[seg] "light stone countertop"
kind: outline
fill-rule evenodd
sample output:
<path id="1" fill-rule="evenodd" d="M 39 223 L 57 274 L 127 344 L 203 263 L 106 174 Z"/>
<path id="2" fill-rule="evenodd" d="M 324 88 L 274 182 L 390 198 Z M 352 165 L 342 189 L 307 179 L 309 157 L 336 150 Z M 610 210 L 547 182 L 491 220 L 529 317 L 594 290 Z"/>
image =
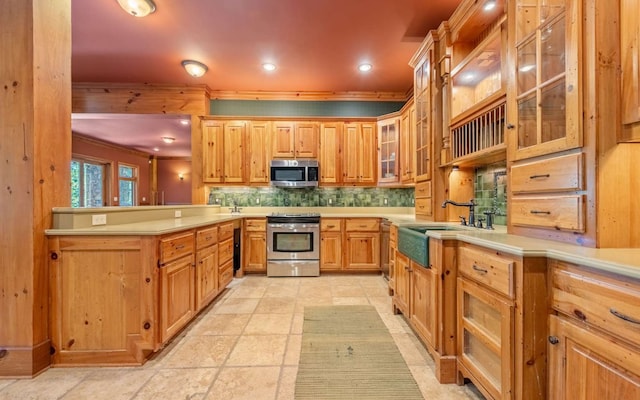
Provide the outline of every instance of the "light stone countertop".
<path id="1" fill-rule="evenodd" d="M 303 212 L 319 212 L 323 218 L 355 218 L 359 217 L 386 218 L 398 226 L 422 225 L 455 227 L 457 230 L 442 230 L 428 231 L 427 236 L 438 239 L 457 240 L 519 256 L 534 257 L 544 257 L 577 264 L 630 277 L 636 279 L 640 279 L 640 249 L 618 249 L 612 248 L 602 249 L 590 248 L 558 242 L 508 234 L 505 226 L 499 226 L 493 231 L 464 227 L 456 223 L 433 222 L 416 219 L 414 215 L 402 209 L 368 208 L 305 208 Z M 45 230 L 48 236 L 77 236 L 162 235 L 222 222 L 231 221 L 249 217 L 263 217 L 275 211 L 294 211 L 290 209 L 247 208 L 240 214 L 226 214 L 217 209 L 212 210 L 206 207 L 194 208 L 185 207 L 182 218 L 164 218 L 141 221 L 127 217 L 126 219 L 134 222 L 98 226 L 70 227 Z M 77 212 L 81 214 L 100 213 L 105 210 L 97 209 L 90 211 L 84 210 Z M 62 214 L 69 213 L 73 214 L 75 210 L 57 209 Z M 191 215 L 190 212 L 202 212 L 202 215 Z"/>

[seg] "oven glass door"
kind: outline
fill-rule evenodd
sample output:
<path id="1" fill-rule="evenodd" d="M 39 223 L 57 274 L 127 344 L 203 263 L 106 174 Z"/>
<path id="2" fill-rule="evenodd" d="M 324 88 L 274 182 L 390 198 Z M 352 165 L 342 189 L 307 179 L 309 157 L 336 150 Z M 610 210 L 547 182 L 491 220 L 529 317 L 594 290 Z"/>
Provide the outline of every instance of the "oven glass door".
<path id="1" fill-rule="evenodd" d="M 269 224 L 268 228 L 267 251 L 267 258 L 279 260 L 312 259 L 319 259 L 319 227 L 296 227 L 295 224 Z"/>
<path id="2" fill-rule="evenodd" d="M 291 182 L 297 182 L 306 181 L 306 167 L 287 167 L 279 166 L 277 167 L 271 167 L 271 180 L 276 182 L 280 181 Z"/>

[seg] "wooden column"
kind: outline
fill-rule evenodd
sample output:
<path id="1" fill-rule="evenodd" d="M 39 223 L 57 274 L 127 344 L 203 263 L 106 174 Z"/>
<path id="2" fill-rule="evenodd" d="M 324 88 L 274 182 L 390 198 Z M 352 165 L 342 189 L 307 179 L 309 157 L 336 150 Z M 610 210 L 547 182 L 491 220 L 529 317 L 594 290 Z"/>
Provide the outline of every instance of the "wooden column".
<path id="1" fill-rule="evenodd" d="M 71 0 L 3 0 L 0 15 L 0 60 L 0 163 L 0 210 L 0 335 L 0 376 L 33 376 L 50 365 L 50 343 L 48 335 L 48 252 L 44 232 L 52 223 L 51 208 L 57 206 L 70 206 L 71 114 Z"/>

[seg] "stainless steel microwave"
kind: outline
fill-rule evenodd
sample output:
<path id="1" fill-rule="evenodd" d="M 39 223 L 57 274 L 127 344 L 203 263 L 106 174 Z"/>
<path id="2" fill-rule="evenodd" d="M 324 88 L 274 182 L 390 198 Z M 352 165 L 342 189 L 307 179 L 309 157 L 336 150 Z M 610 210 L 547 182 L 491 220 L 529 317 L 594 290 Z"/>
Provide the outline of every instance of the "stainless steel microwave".
<path id="1" fill-rule="evenodd" d="M 270 181 L 272 186 L 285 187 L 314 187 L 318 186 L 319 169 L 318 160 L 304 159 L 298 160 L 272 160 L 270 164 Z"/>

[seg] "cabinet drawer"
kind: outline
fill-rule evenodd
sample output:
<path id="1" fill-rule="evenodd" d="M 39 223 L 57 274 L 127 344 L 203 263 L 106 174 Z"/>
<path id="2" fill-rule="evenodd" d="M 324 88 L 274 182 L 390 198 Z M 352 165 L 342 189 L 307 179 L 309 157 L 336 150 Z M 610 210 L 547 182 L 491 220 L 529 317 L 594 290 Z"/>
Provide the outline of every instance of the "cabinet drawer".
<path id="1" fill-rule="evenodd" d="M 363 231 L 379 231 L 379 219 L 368 219 L 364 218 L 362 219 L 347 219 L 345 229 L 347 232 L 354 231 L 362 232 Z"/>
<path id="2" fill-rule="evenodd" d="M 219 274 L 218 278 L 220 290 L 224 289 L 233 279 L 233 264 L 231 260 L 223 264 L 221 264 L 219 268 Z"/>
<path id="3" fill-rule="evenodd" d="M 234 226 L 233 222 L 228 222 L 230 223 L 226 223 L 218 225 L 218 240 L 221 241 L 233 237 Z"/>
<path id="4" fill-rule="evenodd" d="M 320 225 L 321 227 L 321 231 L 333 231 L 337 232 L 341 231 L 341 220 L 339 219 L 326 219 L 322 218 L 321 221 Z"/>
<path id="5" fill-rule="evenodd" d="M 560 191 L 574 191 L 583 189 L 583 158 L 582 153 L 578 153 L 514 166 L 511 169 L 512 192 L 517 193 L 526 193 Z"/>
<path id="6" fill-rule="evenodd" d="M 160 263 L 164 264 L 168 262 L 190 254 L 193 252 L 194 240 L 194 236 L 192 232 L 186 233 L 165 238 L 160 240 Z"/>
<path id="7" fill-rule="evenodd" d="M 416 184 L 415 189 L 415 198 L 431 198 L 432 196 L 432 188 L 431 181 L 427 181 Z"/>
<path id="8" fill-rule="evenodd" d="M 621 338 L 632 342 L 636 345 L 640 345 L 640 282 L 619 281 L 601 276 L 561 262 L 555 262 L 551 277 L 552 285 L 552 307 L 562 313 L 579 319 Z"/>
<path id="9" fill-rule="evenodd" d="M 262 232 L 266 231 L 266 219 L 262 218 L 258 219 L 246 219 L 245 222 L 245 230 L 248 231 L 258 231 Z"/>
<path id="10" fill-rule="evenodd" d="M 513 272 L 515 261 L 494 251 L 481 249 L 465 245 L 459 248 L 459 260 L 458 269 L 460 273 L 469 278 L 513 299 L 514 292 L 513 283 Z"/>
<path id="11" fill-rule="evenodd" d="M 230 238 L 219 243 L 218 250 L 219 264 L 222 264 L 229 260 L 233 259 L 233 240 L 234 239 Z"/>
<path id="12" fill-rule="evenodd" d="M 511 220 L 512 224 L 517 225 L 537 227 L 571 231 L 578 232 L 584 232 L 584 195 L 576 195 L 574 196 L 540 197 L 534 198 L 518 198 L 514 197 L 511 201 Z"/>
<path id="13" fill-rule="evenodd" d="M 198 249 L 210 246 L 217 243 L 218 227 L 214 225 L 214 227 L 204 229 L 196 231 L 196 245 Z"/>
<path id="14" fill-rule="evenodd" d="M 432 199 L 430 198 L 416 198 L 415 201 L 415 213 L 421 215 L 432 215 Z"/>

